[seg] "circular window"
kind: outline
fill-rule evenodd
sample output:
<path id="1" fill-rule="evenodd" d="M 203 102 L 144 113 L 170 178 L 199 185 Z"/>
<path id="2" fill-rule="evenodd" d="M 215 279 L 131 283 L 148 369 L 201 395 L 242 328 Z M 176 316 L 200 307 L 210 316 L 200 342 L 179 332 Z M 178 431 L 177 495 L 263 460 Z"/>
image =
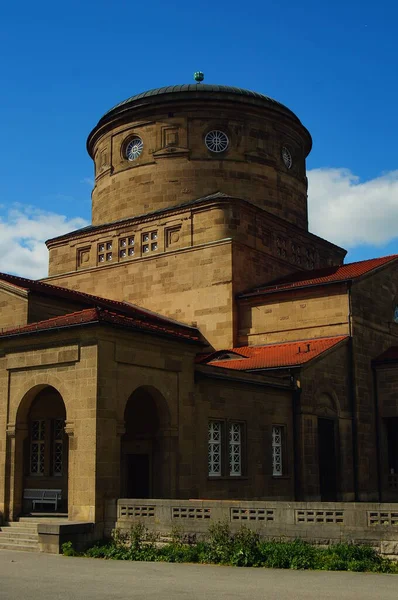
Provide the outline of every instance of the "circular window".
<path id="1" fill-rule="evenodd" d="M 136 159 L 141 155 L 143 148 L 143 142 L 141 138 L 137 136 L 134 136 L 127 145 L 126 148 L 125 155 L 126 153 L 126 158 L 130 161 L 132 161 Z"/>
<path id="2" fill-rule="evenodd" d="M 285 146 L 282 147 L 282 153 L 281 151 L 283 161 L 286 167 L 289 169 L 292 167 L 293 162 L 292 155 L 289 149 Z"/>
<path id="3" fill-rule="evenodd" d="M 214 130 L 207 133 L 205 137 L 205 143 L 207 148 L 212 152 L 218 153 L 223 152 L 228 148 L 229 144 L 229 139 L 227 135 L 223 132 L 219 130 Z"/>

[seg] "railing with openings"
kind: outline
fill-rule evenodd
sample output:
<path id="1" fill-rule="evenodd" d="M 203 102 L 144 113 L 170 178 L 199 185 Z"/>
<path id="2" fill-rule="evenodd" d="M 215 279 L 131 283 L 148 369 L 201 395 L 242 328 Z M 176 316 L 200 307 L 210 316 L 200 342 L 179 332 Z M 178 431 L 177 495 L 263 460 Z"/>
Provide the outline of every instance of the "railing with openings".
<path id="1" fill-rule="evenodd" d="M 295 523 L 316 524 L 344 524 L 344 511 L 328 510 L 295 510 Z"/>
<path id="2" fill-rule="evenodd" d="M 230 513 L 230 521 L 255 521 L 274 522 L 274 512 L 272 509 L 258 508 L 231 508 Z"/>

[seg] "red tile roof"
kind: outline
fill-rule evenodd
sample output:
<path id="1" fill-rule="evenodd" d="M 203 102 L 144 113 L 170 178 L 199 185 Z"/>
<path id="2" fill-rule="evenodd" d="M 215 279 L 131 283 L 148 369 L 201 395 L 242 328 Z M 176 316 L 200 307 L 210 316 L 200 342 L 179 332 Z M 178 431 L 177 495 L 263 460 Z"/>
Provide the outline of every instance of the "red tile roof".
<path id="1" fill-rule="evenodd" d="M 224 351 L 224 354 L 231 352 L 241 355 L 242 358 L 222 360 L 218 358 L 222 353 L 220 351 L 212 354 L 214 358 L 208 357 L 201 362 L 213 366 L 237 370 L 248 370 L 267 369 L 283 367 L 291 367 L 303 365 L 344 341 L 348 339 L 348 336 L 336 336 L 338 337 L 321 338 L 298 341 L 260 346 L 251 346 L 236 348 Z"/>
<path id="2" fill-rule="evenodd" d="M 29 324 L 16 328 L 7 329 L 0 332 L 0 337 L 11 337 L 19 335 L 41 332 L 90 324 L 101 323 L 116 325 L 127 329 L 153 333 L 194 342 L 200 341 L 200 335 L 198 331 L 193 329 L 187 328 L 185 331 L 177 330 L 171 325 L 166 323 L 162 324 L 153 322 L 145 321 L 114 312 L 103 309 L 98 308 L 91 308 Z"/>
<path id="3" fill-rule="evenodd" d="M 0 273 L 0 280 L 26 291 L 48 296 L 54 298 L 60 298 L 78 303 L 77 309 L 83 306 L 103 308 L 113 313 L 117 313 L 134 318 L 136 322 L 141 321 L 147 324 L 152 323 L 164 328 L 166 330 L 173 331 L 182 337 L 191 338 L 199 337 L 198 329 L 164 316 L 130 303 L 117 301 L 62 287 L 53 285 L 40 281 L 36 281 L 4 273 Z"/>
<path id="4" fill-rule="evenodd" d="M 348 281 L 355 279 L 398 259 L 398 254 L 384 257 L 366 260 L 347 264 L 309 271 L 301 271 L 275 280 L 267 284 L 240 295 L 241 298 L 271 293 L 305 287 Z"/>
<path id="5" fill-rule="evenodd" d="M 392 346 L 374 360 L 373 362 L 377 364 L 377 363 L 381 363 L 398 362 L 398 346 Z"/>

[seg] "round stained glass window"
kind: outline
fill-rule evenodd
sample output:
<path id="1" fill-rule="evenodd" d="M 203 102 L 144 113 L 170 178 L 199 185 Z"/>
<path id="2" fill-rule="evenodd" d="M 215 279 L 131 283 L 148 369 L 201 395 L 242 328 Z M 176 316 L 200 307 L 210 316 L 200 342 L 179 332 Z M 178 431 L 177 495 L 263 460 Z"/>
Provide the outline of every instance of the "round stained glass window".
<path id="1" fill-rule="evenodd" d="M 141 155 L 143 148 L 143 142 L 141 138 L 137 136 L 135 136 L 135 137 L 131 139 L 126 148 L 126 158 L 130 161 L 132 161 L 136 159 Z"/>
<path id="2" fill-rule="evenodd" d="M 285 146 L 283 146 L 281 152 L 283 161 L 286 167 L 289 169 L 292 167 L 293 163 L 293 161 L 291 153 L 289 149 Z"/>
<path id="3" fill-rule="evenodd" d="M 205 137 L 205 143 L 207 148 L 212 152 L 220 153 L 225 151 L 229 145 L 229 139 L 227 135 L 223 132 L 219 130 L 214 130 L 207 133 Z"/>

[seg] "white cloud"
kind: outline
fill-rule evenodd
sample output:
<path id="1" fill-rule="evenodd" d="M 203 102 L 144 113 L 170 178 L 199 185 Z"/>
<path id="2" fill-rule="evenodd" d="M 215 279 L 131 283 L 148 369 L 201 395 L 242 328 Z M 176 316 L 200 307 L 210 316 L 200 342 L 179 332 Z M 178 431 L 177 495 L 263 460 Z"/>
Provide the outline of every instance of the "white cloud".
<path id="1" fill-rule="evenodd" d="M 388 172 L 374 179 L 363 182 L 348 169 L 321 168 L 308 171 L 309 189 L 309 216 L 310 230 L 314 233 L 346 248 L 352 248 L 359 245 L 367 245 L 382 246 L 398 237 L 398 170 Z"/>
<path id="2" fill-rule="evenodd" d="M 50 238 L 58 236 L 87 225 L 85 220 L 78 217 L 69 219 L 63 215 L 42 211 L 31 206 L 15 204 L 8 212 L 0 218 L 0 271 L 11 273 L 34 279 L 45 277 L 48 272 L 48 252 L 44 242 Z"/>

